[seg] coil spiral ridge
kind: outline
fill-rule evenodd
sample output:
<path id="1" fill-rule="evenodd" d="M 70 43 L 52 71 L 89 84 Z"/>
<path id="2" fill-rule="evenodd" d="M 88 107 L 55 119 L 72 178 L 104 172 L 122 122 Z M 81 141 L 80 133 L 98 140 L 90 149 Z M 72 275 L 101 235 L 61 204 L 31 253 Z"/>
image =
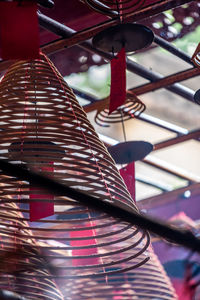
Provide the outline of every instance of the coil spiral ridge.
<path id="1" fill-rule="evenodd" d="M 113 160 L 100 140 L 75 97 L 72 91 L 48 58 L 41 53 L 41 58 L 33 61 L 23 61 L 15 63 L 6 73 L 0 85 L 0 117 L 1 127 L 0 146 L 1 158 L 8 160 L 45 175 L 71 187 L 82 191 L 100 199 L 139 213 L 129 194 Z M 25 241 L 30 241 L 30 231 L 37 243 L 37 249 L 45 253 L 45 258 L 51 263 L 55 264 L 57 272 L 56 280 L 63 280 L 77 278 L 99 277 L 114 273 L 123 272 L 130 268 L 133 269 L 145 263 L 149 258 L 145 254 L 149 244 L 149 237 L 148 233 L 136 227 L 112 218 L 105 214 L 94 211 L 80 205 L 74 200 L 65 195 L 61 196 L 50 195 L 50 193 L 27 182 L 18 180 L 0 173 L 1 190 L 0 213 L 4 219 L 8 206 L 10 211 L 9 220 L 12 224 L 14 238 L 19 229 L 24 229 L 20 237 Z M 55 212 L 53 216 L 32 222 L 29 221 L 29 203 L 53 203 Z M 41 276 L 45 278 L 54 279 L 54 275 L 42 273 Z M 12 214 L 12 204 L 19 208 L 13 208 L 17 215 Z M 25 230 L 28 225 L 29 230 Z"/>

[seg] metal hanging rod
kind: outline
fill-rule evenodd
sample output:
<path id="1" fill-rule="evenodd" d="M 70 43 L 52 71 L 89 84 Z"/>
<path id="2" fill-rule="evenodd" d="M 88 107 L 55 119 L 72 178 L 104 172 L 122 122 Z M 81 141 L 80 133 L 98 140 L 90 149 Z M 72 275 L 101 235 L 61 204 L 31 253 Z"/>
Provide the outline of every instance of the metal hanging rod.
<path id="1" fill-rule="evenodd" d="M 164 49 L 177 57 L 178 57 L 182 60 L 191 65 L 194 66 L 193 62 L 191 61 L 191 57 L 187 54 L 181 50 L 177 48 L 172 44 L 160 37 L 156 35 L 154 37 L 154 43 L 155 43 Z"/>
<path id="2" fill-rule="evenodd" d="M 31 182 L 39 186 L 47 189 L 54 194 L 60 195 L 64 195 L 73 199 L 86 206 L 108 214 L 113 217 L 132 224 L 132 225 L 136 225 L 143 229 L 151 232 L 175 243 L 197 252 L 200 253 L 200 239 L 196 238 L 193 233 L 187 230 L 180 230 L 175 228 L 166 222 L 155 220 L 155 217 L 151 218 L 120 207 L 114 205 L 109 202 L 103 201 L 97 198 L 84 193 L 74 189 L 55 181 L 51 179 L 27 170 L 20 166 L 21 165 L 12 164 L 7 161 L 0 159 L 0 169 L 6 174 L 13 177 Z M 4 203 L 3 199 L 1 202 Z M 63 198 L 63 202 L 65 201 Z"/>
<path id="3" fill-rule="evenodd" d="M 138 175 L 139 176 L 135 176 L 135 180 L 138 182 L 148 186 L 150 186 L 159 190 L 163 192 L 168 192 L 172 190 L 168 185 L 160 183 L 154 181 L 150 178 L 148 178 L 144 176 Z"/>

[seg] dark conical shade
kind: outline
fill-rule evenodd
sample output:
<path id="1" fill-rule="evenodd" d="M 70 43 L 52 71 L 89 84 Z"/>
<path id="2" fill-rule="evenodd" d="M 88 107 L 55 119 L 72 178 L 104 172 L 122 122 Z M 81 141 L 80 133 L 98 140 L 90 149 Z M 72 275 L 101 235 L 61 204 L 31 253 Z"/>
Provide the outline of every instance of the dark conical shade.
<path id="1" fill-rule="evenodd" d="M 194 95 L 194 99 L 195 103 L 199 104 L 200 106 L 200 89 L 196 91 Z"/>
<path id="2" fill-rule="evenodd" d="M 146 156 L 153 150 L 153 146 L 151 143 L 143 141 L 129 141 L 127 142 L 119 143 L 119 144 L 109 147 L 108 148 L 109 153 L 110 153 L 114 160 L 117 164 L 126 164 L 135 161 L 141 160 Z"/>
<path id="3" fill-rule="evenodd" d="M 135 51 L 140 50 L 149 46 L 150 46 L 153 41 L 154 37 L 153 32 L 147 27 L 140 24 L 136 24 L 127 23 L 123 24 L 120 24 L 106 29 L 96 35 L 93 39 L 93 46 L 103 51 L 110 52 L 119 52 L 124 45 L 126 52 L 131 52 Z"/>

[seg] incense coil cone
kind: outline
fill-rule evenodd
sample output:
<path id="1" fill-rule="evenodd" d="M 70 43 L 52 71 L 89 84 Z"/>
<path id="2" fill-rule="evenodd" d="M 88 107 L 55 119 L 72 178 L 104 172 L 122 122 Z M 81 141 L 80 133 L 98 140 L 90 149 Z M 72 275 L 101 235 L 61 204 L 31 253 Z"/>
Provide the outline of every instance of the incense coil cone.
<path id="1" fill-rule="evenodd" d="M 0 204 L 0 289 L 11 291 L 19 294 L 27 299 L 36 300 L 63 300 L 63 296 L 58 289 L 54 281 L 50 279 L 51 275 L 50 268 L 48 264 L 40 250 L 40 246 L 36 242 L 30 230 L 27 222 L 23 217 L 19 209 L 15 203 Z"/>
<path id="2" fill-rule="evenodd" d="M 147 1 L 143 0 L 117 0 L 119 1 L 113 0 L 102 0 L 98 1 L 94 0 L 82 0 L 82 2 L 84 2 L 90 7 L 94 10 L 98 12 L 106 15 L 112 17 L 116 16 L 118 13 L 119 12 L 120 12 L 120 16 L 125 16 L 134 12 L 141 8 L 145 3 Z"/>
<path id="3" fill-rule="evenodd" d="M 109 98 L 104 102 L 102 104 L 99 108 L 95 116 L 95 121 L 98 125 L 106 127 L 108 127 L 110 124 L 117 123 L 128 120 L 132 118 L 137 117 L 143 112 L 145 111 L 146 107 L 144 103 L 134 94 L 130 91 L 127 91 L 127 98 L 125 103 L 110 114 L 109 113 Z"/>
<path id="4" fill-rule="evenodd" d="M 200 67 L 200 43 L 199 43 L 195 50 L 193 55 L 192 56 L 191 60 L 199 69 Z"/>
<path id="5" fill-rule="evenodd" d="M 88 120 L 85 113 L 76 99 L 72 91 L 47 57 L 41 54 L 41 58 L 37 60 L 17 62 L 7 72 L 0 85 L 0 107 L 1 129 L 0 144 L 1 158 L 10 160 L 14 163 L 18 163 L 52 178 L 75 189 L 79 189 L 91 195 L 133 211 L 138 212 L 137 208 L 133 202 L 117 169 L 114 162 Z M 148 255 L 143 257 L 149 244 L 149 237 L 148 233 L 128 224 L 112 218 L 103 213 L 98 213 L 80 205 L 74 200 L 67 196 L 53 196 L 48 192 L 34 186 L 25 181 L 18 180 L 0 173 L 1 189 L 2 214 L 8 203 L 15 203 L 19 206 L 25 220 L 29 222 L 29 209 L 28 204 L 36 202 L 42 203 L 46 202 L 54 203 L 55 214 L 48 218 L 28 223 L 35 239 L 40 245 L 41 251 L 45 250 L 45 256 L 48 261 L 55 263 L 58 274 L 57 279 L 97 277 L 105 276 L 106 270 L 110 267 L 114 268 L 114 273 L 124 271 L 128 268 L 135 268 L 148 261 Z M 24 233 L 23 238 L 29 238 L 29 234 Z M 9 220 L 14 222 L 15 218 L 11 215 Z M 17 229 L 20 225 L 16 224 L 13 226 Z M 123 259 L 120 258 L 123 252 Z"/>
<path id="6" fill-rule="evenodd" d="M 63 292 L 64 295 L 68 295 L 69 300 L 90 299 L 106 300 L 113 299 L 132 299 L 143 300 L 145 299 L 174 300 L 178 299 L 174 289 L 167 275 L 157 257 L 154 253 L 150 247 L 149 252 L 150 260 L 144 265 L 134 270 L 131 270 L 125 273 L 121 273 L 109 275 L 103 279 L 92 280 L 84 279 L 76 280 L 75 282 L 69 281 Z"/>

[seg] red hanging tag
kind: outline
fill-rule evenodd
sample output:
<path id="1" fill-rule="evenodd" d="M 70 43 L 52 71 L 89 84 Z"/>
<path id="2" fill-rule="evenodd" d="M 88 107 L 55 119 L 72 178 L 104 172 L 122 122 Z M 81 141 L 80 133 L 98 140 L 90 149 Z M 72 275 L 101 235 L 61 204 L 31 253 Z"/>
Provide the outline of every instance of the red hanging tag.
<path id="1" fill-rule="evenodd" d="M 54 196 L 50 194 L 48 194 L 45 190 L 32 186 L 34 187 L 30 187 L 30 199 L 39 200 L 43 199 L 50 200 L 50 202 L 40 202 L 42 201 L 35 202 L 31 202 L 30 200 L 30 220 L 31 222 L 36 221 L 49 216 L 54 215 L 54 202 L 53 204 Z M 54 171 L 53 167 L 42 167 L 41 170 L 43 171 L 52 172 Z M 52 164 L 53 164 L 53 162 L 49 163 Z"/>
<path id="2" fill-rule="evenodd" d="M 1 57 L 4 59 L 34 59 L 39 57 L 39 33 L 37 11 L 37 5 L 36 1 L 18 1 L 8 2 L 2 1 L 0 4 L 0 33 Z"/>
<path id="3" fill-rule="evenodd" d="M 135 198 L 135 164 L 136 163 L 132 162 L 125 167 L 121 169 L 120 170 L 120 174 L 122 177 L 126 185 L 128 190 L 131 195 L 134 202 L 136 203 Z"/>
<path id="4" fill-rule="evenodd" d="M 96 234 L 95 229 L 90 229 L 91 225 L 91 222 L 87 223 L 85 223 L 85 227 L 88 227 L 88 230 L 76 231 L 71 231 L 70 233 L 70 237 L 73 238 L 84 238 L 80 240 L 74 240 L 70 241 L 70 245 L 75 247 L 87 246 L 92 245 L 96 245 L 96 241 L 95 236 Z M 72 262 L 73 266 L 95 265 L 99 265 L 99 258 L 97 257 L 93 257 L 91 256 L 97 254 L 97 249 L 95 246 L 94 248 L 76 249 L 72 250 L 72 255 L 77 256 L 90 256 L 89 258 L 81 259 L 82 258 L 77 259 L 73 259 Z M 91 237 L 91 239 L 84 240 L 85 237 Z M 94 226 L 94 221 L 92 225 Z"/>
<path id="5" fill-rule="evenodd" d="M 110 98 L 109 115 L 125 102 L 126 98 L 126 65 L 125 48 L 123 47 L 116 57 L 111 60 L 111 81 Z"/>
<path id="6" fill-rule="evenodd" d="M 120 21 L 122 24 L 123 20 L 123 5 L 122 0 L 119 0 L 119 13 Z"/>

